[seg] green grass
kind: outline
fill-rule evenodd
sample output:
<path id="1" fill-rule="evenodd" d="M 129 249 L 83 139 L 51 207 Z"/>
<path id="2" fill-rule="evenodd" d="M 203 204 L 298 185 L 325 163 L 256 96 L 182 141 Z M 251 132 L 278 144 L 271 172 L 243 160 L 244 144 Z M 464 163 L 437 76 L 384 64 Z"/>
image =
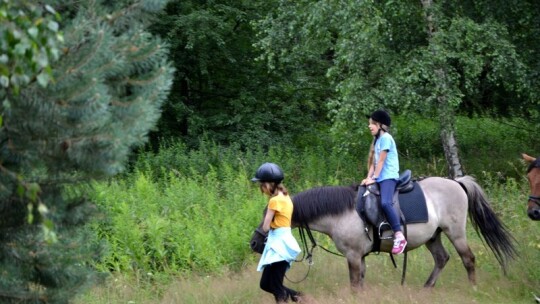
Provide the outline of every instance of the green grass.
<path id="1" fill-rule="evenodd" d="M 255 271 L 258 255 L 251 253 L 248 243 L 254 228 L 260 221 L 266 199 L 249 180 L 259 165 L 266 161 L 278 162 L 286 173 L 286 185 L 294 193 L 319 185 L 345 185 L 361 179 L 364 159 L 321 147 L 300 150 L 275 148 L 269 151 L 245 151 L 203 143 L 199 150 L 188 150 L 181 144 L 164 147 L 159 154 L 142 154 L 131 172 L 105 183 L 96 184 L 93 198 L 107 216 L 93 223 L 94 232 L 109 244 L 108 252 L 95 264 L 97 270 L 111 274 L 105 283 L 78 297 L 75 303 L 272 303 L 272 297 L 259 289 L 260 274 Z M 478 287 L 472 288 L 468 282 L 466 272 L 454 248 L 443 238 L 451 257 L 435 288 L 429 291 L 422 288 L 433 266 L 432 258 L 425 247 L 410 252 L 406 284 L 400 287 L 401 269 L 394 269 L 387 255 L 370 255 L 367 259 L 365 290 L 357 294 L 350 292 L 345 260 L 316 249 L 313 265 L 306 280 L 291 286 L 309 294 L 316 303 L 533 303 L 533 293 L 540 295 L 540 224 L 527 219 L 525 210 L 529 190 L 525 174 L 525 165 L 516 158 L 509 158 L 505 172 L 514 172 L 515 177 L 496 170 L 502 166 L 488 166 L 488 158 L 482 160 L 483 168 L 474 174 L 490 199 L 494 209 L 516 239 L 519 257 L 509 265 L 508 274 L 504 276 L 494 257 L 469 224 L 468 229 L 469 243 L 476 257 Z M 426 158 L 402 157 L 402 168 L 412 168 L 414 175 L 444 176 L 445 166 L 441 156 L 426 156 Z M 302 278 L 309 269 L 305 263 L 295 263 L 288 275 L 293 281 Z M 318 234 L 319 244 L 333 246 L 328 237 Z M 503 159 L 500 154 L 490 159 Z"/>
<path id="2" fill-rule="evenodd" d="M 218 188 L 198 187 L 190 182 L 173 179 L 169 187 L 159 190 L 141 177 L 132 189 L 120 184 L 109 184 L 106 194 L 102 188 L 100 192 L 108 197 L 109 211 L 115 211 L 113 228 L 107 238 L 113 245 L 111 252 L 97 267 L 103 270 L 114 269 L 106 285 L 97 287 L 79 299 L 80 303 L 272 303 L 272 297 L 258 289 L 259 274 L 255 271 L 258 255 L 252 254 L 246 244 L 258 220 L 264 202 L 261 195 L 247 185 L 242 189 L 238 184 L 233 188 L 237 190 L 226 200 L 218 200 Z M 525 213 L 526 189 L 521 189 L 523 183 L 492 184 L 486 190 L 497 212 L 516 238 L 520 256 L 510 264 L 507 276 L 503 275 L 493 255 L 469 225 L 468 236 L 470 245 L 476 256 L 478 285 L 475 290 L 468 283 L 466 273 L 456 252 L 445 238 L 445 243 L 451 257 L 434 290 L 425 292 L 422 287 L 433 266 L 432 258 L 424 247 L 410 252 L 406 285 L 400 286 L 401 269 L 394 269 L 386 254 L 367 256 L 366 291 L 355 295 L 350 293 L 345 260 L 316 248 L 313 266 L 306 280 L 298 284 L 289 284 L 309 294 L 321 303 L 355 303 L 361 299 L 363 303 L 500 303 L 531 303 L 533 292 L 540 293 L 540 225 L 527 219 Z M 288 276 L 294 281 L 301 279 L 309 269 L 305 263 L 294 264 Z M 331 241 L 325 236 L 318 234 L 320 244 L 331 246 Z M 234 204 L 243 205 L 238 215 L 229 210 L 240 210 Z M 405 295 L 404 301 L 393 300 L 399 295 Z M 216 207 L 221 213 L 208 212 Z M 242 198 L 239 193 L 249 194 Z"/>
<path id="3" fill-rule="evenodd" d="M 477 257 L 477 288 L 472 287 L 467 280 L 466 272 L 454 249 L 446 242 L 451 258 L 441 275 L 435 288 L 427 290 L 422 287 L 431 270 L 433 263 L 429 252 L 423 247 L 409 253 L 408 269 L 405 286 L 400 286 L 402 258 L 397 258 L 398 268 L 393 267 L 387 254 L 371 255 L 366 258 L 367 268 L 364 290 L 355 294 L 350 291 L 346 263 L 344 258 L 329 254 L 317 248 L 314 255 L 314 263 L 310 268 L 305 262 L 295 263 L 286 276 L 292 281 L 301 280 L 309 270 L 307 278 L 299 283 L 284 282 L 288 287 L 305 292 L 318 303 L 487 303 L 533 303 L 533 292 L 540 293 L 537 275 L 538 263 L 531 259 L 539 260 L 539 249 L 527 245 L 519 247 L 522 256 L 511 265 L 507 276 L 503 275 L 494 258 L 478 241 L 471 238 L 471 245 Z M 259 289 L 258 284 L 261 273 L 256 272 L 256 261 L 251 261 L 240 271 L 201 275 L 194 274 L 179 276 L 167 283 L 153 282 L 146 279 L 138 279 L 132 276 L 112 275 L 106 285 L 96 288 L 79 299 L 78 303 L 183 303 L 187 304 L 220 303 L 274 303 L 272 296 Z M 536 239 L 537 245 L 540 240 Z"/>

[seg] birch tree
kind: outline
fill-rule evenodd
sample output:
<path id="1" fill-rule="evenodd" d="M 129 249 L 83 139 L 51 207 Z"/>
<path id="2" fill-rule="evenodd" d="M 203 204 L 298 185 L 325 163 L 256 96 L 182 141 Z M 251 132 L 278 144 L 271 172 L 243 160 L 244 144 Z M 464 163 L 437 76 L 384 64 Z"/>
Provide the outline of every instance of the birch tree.
<path id="1" fill-rule="evenodd" d="M 385 108 L 395 115 L 418 114 L 439 121 L 440 137 L 448 167 L 448 176 L 458 176 L 464 174 L 459 158 L 459 146 L 454 125 L 456 114 L 473 112 L 482 115 L 513 115 L 535 119 L 538 115 L 538 76 L 538 59 L 530 54 L 537 53 L 540 45 L 537 38 L 540 26 L 531 20 L 538 20 L 540 14 L 533 1 L 498 1 L 496 11 L 490 1 L 443 1 L 423 0 L 393 1 L 344 1 L 281 1 L 277 9 L 259 23 L 260 46 L 270 67 L 289 62 L 293 58 L 303 58 L 306 54 L 330 65 L 319 77 L 328 77 L 335 93 L 329 96 L 327 104 L 335 136 L 340 139 L 343 148 L 365 150 L 366 144 L 359 143 L 366 133 L 365 115 L 378 108 Z M 526 44 L 524 36 L 529 37 L 531 43 Z M 515 11 L 514 15 L 507 14 L 506 11 Z"/>

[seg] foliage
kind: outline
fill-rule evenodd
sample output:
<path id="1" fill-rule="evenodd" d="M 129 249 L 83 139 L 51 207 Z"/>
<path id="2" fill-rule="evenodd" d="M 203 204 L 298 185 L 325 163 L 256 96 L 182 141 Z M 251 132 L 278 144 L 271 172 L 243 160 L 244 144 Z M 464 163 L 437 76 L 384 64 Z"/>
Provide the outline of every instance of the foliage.
<path id="1" fill-rule="evenodd" d="M 125 273 L 137 273 L 143 278 L 148 273 L 169 277 L 181 273 L 210 273 L 227 268 L 235 270 L 251 259 L 246 241 L 259 221 L 265 199 L 249 181 L 260 164 L 267 161 L 277 162 L 285 171 L 285 185 L 294 193 L 319 185 L 352 184 L 359 181 L 366 172 L 365 160 L 370 142 L 368 137 L 363 143 L 365 149 L 359 153 L 347 154 L 331 148 L 331 143 L 306 149 L 276 146 L 265 152 L 259 149 L 244 151 L 237 147 L 226 147 L 203 139 L 195 150 L 180 141 L 161 146 L 158 153 L 148 152 L 140 154 L 131 172 L 109 182 L 96 184 L 96 201 L 111 218 L 96 223 L 94 227 L 100 236 L 111 244 L 111 251 L 98 265 L 99 269 Z M 472 119 L 460 117 L 456 128 L 460 130 L 464 161 L 467 172 L 477 177 L 481 183 L 492 188 L 523 176 L 523 166 L 518 155 L 530 139 L 525 131 L 491 119 Z M 401 170 L 411 169 L 414 176 L 444 176 L 445 171 L 433 121 L 419 116 L 413 122 L 397 116 L 395 137 L 400 149 Z M 493 178 L 484 179 L 487 171 Z"/>
<path id="2" fill-rule="evenodd" d="M 496 41 L 497 38 L 492 36 L 491 43 L 495 45 L 511 43 L 517 58 L 525 66 L 514 67 L 506 63 L 509 68 L 505 71 L 493 71 L 500 74 L 511 73 L 526 73 L 522 83 L 514 83 L 518 96 L 512 96 L 511 90 L 505 88 L 513 82 L 506 82 L 499 88 L 485 81 L 485 74 L 481 79 L 480 87 L 486 96 L 482 99 L 474 100 L 476 109 L 481 108 L 488 112 L 492 105 L 499 115 L 504 115 L 506 110 L 511 105 L 510 112 L 519 116 L 523 115 L 528 118 L 532 118 L 532 123 L 538 128 L 538 109 L 536 103 L 538 99 L 538 72 L 539 60 L 538 56 L 530 56 L 537 52 L 540 47 L 540 26 L 536 21 L 540 12 L 538 5 L 535 1 L 482 1 L 447 1 L 442 7 L 445 15 L 452 16 L 465 15 L 476 23 L 481 24 L 491 24 L 507 32 L 504 40 Z M 503 61 L 509 55 L 516 59 L 515 55 L 507 54 L 500 54 L 498 48 L 493 48 L 490 56 L 502 56 Z M 521 104 L 521 102 L 528 99 L 533 102 Z M 465 101 L 469 107 L 473 106 L 470 101 Z M 516 103 L 508 102 L 516 97 Z M 518 113 L 511 112 L 513 107 Z M 510 78 L 504 77 L 505 81 Z"/>
<path id="3" fill-rule="evenodd" d="M 286 172 L 286 180 L 296 181 L 300 179 L 306 179 L 319 184 L 332 183 L 338 180 L 345 180 L 352 183 L 346 176 L 353 176 L 361 166 L 362 159 L 358 159 L 356 155 L 341 153 L 335 149 L 331 149 L 331 142 L 324 142 L 313 148 L 298 149 L 293 147 L 276 145 L 267 149 L 254 149 L 245 151 L 237 146 L 224 146 L 208 140 L 201 140 L 196 149 L 190 148 L 184 143 L 177 141 L 162 145 L 157 153 L 149 151 L 139 154 L 139 157 L 133 167 L 133 171 L 143 172 L 153 181 L 166 184 L 171 172 L 178 176 L 195 178 L 206 175 L 215 169 L 218 179 L 223 178 L 222 166 L 230 166 L 234 170 L 244 171 L 252 173 L 263 163 L 268 161 L 278 163 Z M 125 176 L 128 180 L 132 175 L 129 171 Z M 298 159 L 298 155 L 304 155 L 303 159 Z"/>
<path id="4" fill-rule="evenodd" d="M 260 152 L 243 153 L 231 148 L 226 148 L 209 143 L 202 143 L 199 150 L 187 150 L 184 144 L 178 143 L 162 149 L 158 155 L 150 153 L 141 155 L 135 171 L 122 179 L 96 185 L 95 201 L 111 218 L 95 223 L 96 232 L 110 244 L 111 251 L 98 264 L 98 268 L 105 271 L 110 270 L 123 273 L 139 273 L 146 278 L 147 274 L 167 276 L 195 272 L 211 273 L 224 268 L 239 270 L 245 262 L 252 260 L 247 242 L 254 228 L 260 220 L 266 201 L 255 185 L 249 181 L 259 165 L 267 160 L 277 162 L 284 169 L 286 184 L 293 193 L 314 185 L 334 184 L 342 180 L 349 180 L 354 174 L 356 166 L 353 160 L 324 150 L 300 151 L 281 149 L 270 150 L 267 155 Z"/>
<path id="5" fill-rule="evenodd" d="M 26 0 L 19 1 L 4 0 L 0 2 L 0 21 L 3 25 L 0 29 L 0 100 L 7 104 L 7 89 L 15 94 L 19 92 L 21 87 L 35 81 L 44 87 L 51 81 L 52 72 L 50 64 L 59 58 L 63 44 L 63 36 L 59 29 L 60 16 L 51 5 L 39 5 Z"/>
<path id="6" fill-rule="evenodd" d="M 301 71 L 302 75 L 295 74 L 304 63 L 293 63 L 281 72 L 268 72 L 264 63 L 256 60 L 260 53 L 252 45 L 258 40 L 251 24 L 257 21 L 263 13 L 271 11 L 274 1 L 241 1 L 220 0 L 216 1 L 172 1 L 153 28 L 154 32 L 164 37 L 171 46 L 171 56 L 177 71 L 171 94 L 164 107 L 158 130 L 152 134 L 154 148 L 159 146 L 160 139 L 182 139 L 191 147 L 196 147 L 201 133 L 222 144 L 237 144 L 250 149 L 257 146 L 268 146 L 275 142 L 292 144 L 317 129 L 319 125 L 327 123 L 323 99 L 330 89 L 325 83 L 310 77 L 311 72 Z"/>
<path id="7" fill-rule="evenodd" d="M 506 119 L 502 118 L 494 119 L 482 117 L 470 117 L 459 116 L 456 121 L 457 137 L 465 173 L 479 176 L 486 170 L 495 173 L 503 180 L 509 177 L 517 178 L 523 174 L 520 170 L 516 170 L 515 166 L 519 164 L 521 153 L 529 151 L 533 154 L 540 150 L 540 145 L 535 139 L 535 134 L 526 128 L 527 122 L 521 119 Z M 420 115 L 395 116 L 395 124 L 391 131 L 396 141 L 400 155 L 400 165 L 402 170 L 407 168 L 412 169 L 414 174 L 422 176 L 431 175 L 446 176 L 447 174 L 442 148 L 439 143 L 438 122 Z M 364 142 L 363 148 L 366 152 L 369 144 Z"/>
<path id="8" fill-rule="evenodd" d="M 120 283 L 139 286 L 138 290 L 123 297 L 142 296 L 150 301 L 166 301 L 163 297 L 168 287 L 174 289 L 176 302 L 187 302 L 192 291 L 187 293 L 177 292 L 178 278 L 192 282 L 201 276 L 206 279 L 232 276 L 239 281 L 247 265 L 251 272 L 259 256 L 252 254 L 247 243 L 255 226 L 259 223 L 266 199 L 249 180 L 261 162 L 267 160 L 276 162 L 283 166 L 286 176 L 286 186 L 294 193 L 319 185 L 347 184 L 358 177 L 355 157 L 323 150 L 286 151 L 288 149 L 276 149 L 269 152 L 243 152 L 203 141 L 198 150 L 188 150 L 184 144 L 178 143 L 162 148 L 158 154 L 149 153 L 141 156 L 135 171 L 118 179 L 96 185 L 95 199 L 110 218 L 94 222 L 94 230 L 111 244 L 109 253 L 95 265 L 101 270 L 110 271 L 119 282 L 113 281 L 103 288 L 111 291 L 101 297 L 91 292 L 84 301 L 102 301 L 123 293 L 126 287 L 116 288 Z M 525 177 L 526 165 L 518 162 L 512 166 L 519 178 L 508 177 L 503 182 L 493 166 L 486 166 L 477 175 L 494 209 L 517 239 L 520 257 L 511 264 L 508 278 L 503 278 L 495 260 L 472 228 L 467 234 L 477 258 L 480 290 L 486 290 L 488 282 L 504 282 L 496 291 L 521 299 L 528 298 L 539 279 L 537 269 L 538 259 L 534 258 L 540 244 L 540 239 L 527 232 L 538 227 L 526 217 L 527 183 Z M 426 251 L 416 251 L 410 257 L 406 282 L 420 286 L 430 270 L 432 258 Z M 368 261 L 368 278 L 382 280 L 389 284 L 399 284 L 399 273 L 392 268 L 390 261 L 384 262 L 376 261 L 383 258 L 369 256 Z M 436 290 L 442 292 L 457 282 L 463 282 L 466 274 L 451 245 L 446 243 L 452 257 Z M 328 268 L 317 262 L 309 277 L 303 284 L 314 291 L 321 287 L 335 293 L 336 283 L 327 281 Z M 467 294 L 467 299 L 474 299 L 480 303 L 492 301 L 494 295 L 489 296 L 487 291 Z M 469 126 L 471 132 L 485 132 L 466 119 L 462 126 Z M 347 286 L 346 270 L 342 269 L 335 275 Z M 424 159 L 409 160 L 414 167 L 425 167 Z M 317 235 L 320 244 L 331 245 L 327 238 Z M 306 271 L 306 265 L 294 264 L 293 269 L 300 269 Z M 325 252 L 316 251 L 317 259 L 324 259 Z M 255 302 L 256 295 L 251 295 L 243 302 Z M 436 175 L 434 171 L 427 167 L 425 175 Z M 377 276 L 373 267 L 383 272 L 385 276 Z M 302 277 L 297 272 L 288 278 Z M 142 295 L 152 289 L 152 295 Z M 251 280 L 260 279 L 257 273 Z M 474 139 L 467 137 L 462 142 Z M 222 288 L 228 289 L 230 282 Z"/>
<path id="9" fill-rule="evenodd" d="M 166 98 L 172 76 L 172 69 L 168 63 L 166 45 L 146 31 L 146 20 L 164 5 L 164 1 L 127 1 L 103 1 L 49 1 L 49 11 L 57 11 L 63 16 L 58 31 L 63 33 L 65 40 L 59 60 L 54 62 L 47 61 L 54 80 L 45 87 L 39 82 L 27 82 L 17 95 L 15 90 L 7 90 L 6 97 L 11 102 L 0 105 L 4 120 L 0 133 L 0 209 L 2 213 L 0 224 L 0 267 L 4 270 L 0 278 L 0 298 L 3 303 L 67 303 L 69 299 L 95 281 L 97 275 L 90 262 L 99 258 L 102 245 L 88 228 L 88 220 L 98 211 L 87 196 L 89 181 L 113 175 L 121 171 L 132 148 L 145 142 L 148 130 L 157 122 L 161 102 Z M 26 69 L 35 68 L 31 51 L 35 45 L 31 46 L 23 56 L 27 61 L 16 61 L 22 73 L 29 73 Z M 31 28 L 27 35 L 37 39 L 46 39 L 50 32 L 35 37 Z M 57 45 L 41 40 L 44 45 L 54 49 Z M 38 65 L 34 72 L 44 67 Z"/>
<path id="10" fill-rule="evenodd" d="M 148 180 L 141 172 L 131 187 L 122 182 L 99 187 L 97 201 L 112 215 L 109 223 L 102 223 L 96 230 L 111 245 L 111 253 L 103 258 L 99 269 L 133 273 L 139 273 L 143 276 L 172 275 L 194 271 L 209 272 L 218 270 L 225 265 L 232 269 L 240 269 L 244 260 L 249 259 L 249 252 L 243 249 L 246 245 L 246 231 L 242 227 L 253 227 L 258 220 L 251 215 L 261 212 L 263 205 L 261 200 L 245 175 L 231 176 L 223 182 L 218 182 L 214 171 L 201 177 L 202 181 L 171 175 L 167 185 L 160 185 Z M 225 191 L 221 188 L 232 189 L 236 191 Z"/>
<path id="11" fill-rule="evenodd" d="M 513 1 L 500 4 L 511 11 L 519 10 L 519 14 L 503 15 L 500 7 L 495 10 L 490 2 L 447 1 L 437 2 L 430 10 L 436 14 L 436 30 L 431 41 L 426 33 L 428 24 L 420 1 L 343 1 L 339 2 L 317 1 L 284 2 L 262 20 L 259 27 L 260 46 L 267 61 L 271 67 L 281 63 L 285 65 L 302 57 L 319 58 L 319 62 L 326 62 L 325 54 L 332 54 L 332 61 L 326 70 L 317 72 L 318 77 L 328 77 L 336 91 L 328 104 L 333 121 L 335 134 L 340 137 L 343 148 L 356 149 L 354 138 L 361 137 L 356 126 L 366 115 L 376 108 L 384 107 L 397 114 L 419 113 L 435 117 L 437 122 L 449 117 L 453 108 L 458 108 L 461 112 L 532 117 L 536 115 L 538 87 L 533 85 L 538 79 L 534 76 L 538 71 L 535 56 L 531 56 L 538 48 L 536 33 L 539 27 L 531 24 L 532 28 L 517 27 L 518 15 L 528 24 L 533 16 L 538 17 L 538 10 L 529 10 L 530 4 L 513 5 Z M 518 35 L 531 37 L 532 44 L 525 44 L 522 38 L 516 39 Z M 445 106 L 438 116 L 433 116 L 441 106 Z M 299 67 L 312 71 L 309 65 Z M 445 103 L 441 104 L 440 97 L 444 97 Z M 513 30 L 520 30 L 516 36 Z"/>

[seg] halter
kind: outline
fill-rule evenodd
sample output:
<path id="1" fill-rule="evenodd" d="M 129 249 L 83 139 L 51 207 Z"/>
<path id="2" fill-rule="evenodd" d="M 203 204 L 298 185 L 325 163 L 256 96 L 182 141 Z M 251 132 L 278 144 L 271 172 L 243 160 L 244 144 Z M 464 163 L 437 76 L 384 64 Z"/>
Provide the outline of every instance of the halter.
<path id="1" fill-rule="evenodd" d="M 539 206 L 540 206 L 540 196 L 530 195 L 529 196 L 529 201 L 534 203 Z"/>
<path id="2" fill-rule="evenodd" d="M 540 157 L 537 157 L 535 161 L 531 163 L 527 171 L 528 174 L 532 169 L 536 168 L 540 168 Z M 540 196 L 530 194 L 529 197 L 529 201 L 534 203 L 539 206 L 540 206 Z"/>

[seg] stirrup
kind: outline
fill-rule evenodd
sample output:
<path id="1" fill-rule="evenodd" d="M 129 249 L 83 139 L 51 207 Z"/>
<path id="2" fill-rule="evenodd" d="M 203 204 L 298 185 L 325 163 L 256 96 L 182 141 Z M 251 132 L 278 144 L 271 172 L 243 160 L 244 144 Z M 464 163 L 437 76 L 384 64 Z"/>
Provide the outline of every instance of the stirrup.
<path id="1" fill-rule="evenodd" d="M 386 226 L 392 231 L 392 227 L 391 226 L 388 222 L 384 221 L 378 225 L 378 234 L 380 239 L 383 240 L 393 239 L 393 235 L 392 234 L 389 236 L 383 237 L 383 235 L 381 235 L 385 232 L 381 229 Z"/>

